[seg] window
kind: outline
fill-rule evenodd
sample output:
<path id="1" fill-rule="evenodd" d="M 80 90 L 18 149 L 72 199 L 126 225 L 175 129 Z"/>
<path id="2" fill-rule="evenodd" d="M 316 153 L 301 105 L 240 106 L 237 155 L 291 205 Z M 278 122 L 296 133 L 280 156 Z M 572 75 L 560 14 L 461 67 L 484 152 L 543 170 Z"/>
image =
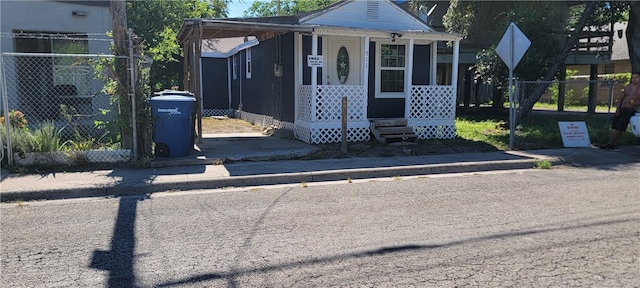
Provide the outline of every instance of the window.
<path id="1" fill-rule="evenodd" d="M 31 74 L 44 73 L 44 75 L 52 75 L 53 83 L 39 83 L 43 85 L 52 85 L 55 87 L 74 87 L 67 90 L 66 94 L 81 95 L 91 95 L 95 94 L 92 84 L 94 77 L 93 69 L 86 57 L 74 57 L 69 55 L 63 56 L 57 55 L 50 58 L 37 57 L 33 58 L 26 57 L 22 61 L 26 63 L 31 63 L 31 67 L 20 68 L 26 75 Z M 21 36 L 15 39 L 15 51 L 21 53 L 42 53 L 65 54 L 88 54 L 89 51 L 88 38 L 86 34 L 72 34 L 30 31 L 15 31 L 13 32 Z"/>
<path id="2" fill-rule="evenodd" d="M 376 98 L 403 98 L 405 90 L 406 58 L 406 45 L 400 44 L 377 43 L 376 55 L 377 53 L 376 70 Z"/>
<path id="3" fill-rule="evenodd" d="M 246 51 L 246 79 L 251 78 L 251 48 L 248 48 Z"/>
<path id="4" fill-rule="evenodd" d="M 235 53 L 232 58 L 232 71 L 234 81 L 236 78 L 237 80 L 237 56 Z"/>

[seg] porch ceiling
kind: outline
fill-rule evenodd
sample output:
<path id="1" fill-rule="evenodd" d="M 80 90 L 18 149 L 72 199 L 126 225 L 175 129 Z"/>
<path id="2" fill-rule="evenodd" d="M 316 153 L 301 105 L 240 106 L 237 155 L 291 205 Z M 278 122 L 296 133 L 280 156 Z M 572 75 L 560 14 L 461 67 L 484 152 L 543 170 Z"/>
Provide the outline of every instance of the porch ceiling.
<path id="1" fill-rule="evenodd" d="M 245 22 L 222 20 L 200 19 L 188 19 L 184 21 L 177 38 L 182 42 L 186 40 L 194 33 L 198 33 L 198 27 L 202 25 L 202 39 L 208 39 L 236 37 L 255 36 L 261 41 L 272 37 L 277 34 L 283 34 L 289 32 L 293 32 L 312 33 L 313 27 L 306 27 L 295 25 Z"/>

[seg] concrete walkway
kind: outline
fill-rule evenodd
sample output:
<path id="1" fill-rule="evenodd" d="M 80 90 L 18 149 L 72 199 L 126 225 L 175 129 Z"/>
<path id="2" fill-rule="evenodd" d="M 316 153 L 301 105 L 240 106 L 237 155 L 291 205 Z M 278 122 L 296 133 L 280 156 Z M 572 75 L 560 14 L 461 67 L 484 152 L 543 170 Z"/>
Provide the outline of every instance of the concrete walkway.
<path id="1" fill-rule="evenodd" d="M 418 156 L 331 159 L 319 160 L 244 161 L 215 166 L 215 159 L 236 155 L 245 160 L 257 160 L 282 157 L 290 154 L 305 153 L 317 148 L 295 140 L 284 146 L 267 137 L 256 142 L 227 139 L 228 149 L 224 150 L 221 142 L 209 152 L 195 152 L 187 157 L 163 159 L 148 169 L 130 169 L 126 168 L 81 172 L 46 173 L 37 175 L 7 174 L 3 170 L 0 191 L 1 202 L 84 197 L 104 197 L 143 194 L 159 192 L 265 185 L 389 177 L 534 168 L 537 161 L 548 160 L 554 165 L 566 165 L 612 169 L 619 165 L 640 163 L 640 146 L 623 146 L 617 153 L 596 148 L 572 148 L 526 151 L 507 151 Z M 244 143 L 253 147 L 242 146 L 237 143 Z"/>

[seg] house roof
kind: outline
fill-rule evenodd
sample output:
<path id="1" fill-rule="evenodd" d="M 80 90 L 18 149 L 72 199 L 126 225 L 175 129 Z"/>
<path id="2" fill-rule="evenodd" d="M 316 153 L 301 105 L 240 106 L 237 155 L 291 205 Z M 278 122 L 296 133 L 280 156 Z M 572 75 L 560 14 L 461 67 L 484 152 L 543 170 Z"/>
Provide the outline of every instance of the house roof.
<path id="1" fill-rule="evenodd" d="M 284 34 L 288 32 L 299 32 L 309 34 L 316 32 L 360 35 L 373 35 L 373 37 L 388 37 L 390 32 L 402 33 L 418 39 L 452 41 L 459 40 L 461 35 L 452 33 L 438 32 L 428 26 L 425 22 L 396 3 L 388 0 L 374 1 L 365 1 L 348 0 L 338 2 L 323 9 L 291 16 L 242 18 L 206 19 L 186 19 L 183 24 L 178 34 L 178 40 L 182 42 L 199 33 L 203 39 L 255 36 L 261 41 L 272 37 L 278 34 Z"/>
<path id="2" fill-rule="evenodd" d="M 202 56 L 205 57 L 222 58 L 226 58 L 231 56 L 239 51 L 244 49 L 249 48 L 258 44 L 258 42 L 255 36 L 250 36 L 248 37 L 239 37 L 223 38 L 209 39 L 203 40 L 202 47 Z"/>

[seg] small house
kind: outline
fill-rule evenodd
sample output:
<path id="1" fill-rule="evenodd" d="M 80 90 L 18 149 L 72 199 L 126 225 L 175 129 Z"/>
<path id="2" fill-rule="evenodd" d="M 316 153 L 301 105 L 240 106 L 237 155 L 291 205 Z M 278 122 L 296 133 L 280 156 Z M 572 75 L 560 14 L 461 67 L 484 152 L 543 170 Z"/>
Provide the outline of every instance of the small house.
<path id="1" fill-rule="evenodd" d="M 455 137 L 455 117 L 460 35 L 436 31 L 419 18 L 396 3 L 388 0 L 342 1 L 318 11 L 291 16 L 219 19 L 186 19 L 178 35 L 185 52 L 185 89 L 194 92 L 198 100 L 198 117 L 214 115 L 236 115 L 249 121 L 292 130 L 297 139 L 312 144 L 340 142 L 342 138 L 342 126 L 346 125 L 347 141 L 368 141 L 372 135 L 383 140 L 391 138 L 449 139 Z"/>

